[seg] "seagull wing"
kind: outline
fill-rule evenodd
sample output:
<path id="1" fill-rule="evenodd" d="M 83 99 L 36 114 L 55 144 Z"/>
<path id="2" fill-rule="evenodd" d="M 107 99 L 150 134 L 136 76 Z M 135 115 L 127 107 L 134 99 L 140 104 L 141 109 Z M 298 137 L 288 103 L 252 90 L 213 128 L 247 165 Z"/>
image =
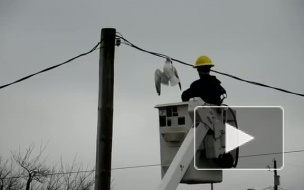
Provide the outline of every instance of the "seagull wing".
<path id="1" fill-rule="evenodd" d="M 161 92 L 161 85 L 162 77 L 163 73 L 158 69 L 156 69 L 155 74 L 155 84 L 156 90 L 158 94 L 159 96 Z"/>
<path id="2" fill-rule="evenodd" d="M 172 68 L 175 76 L 178 80 L 178 82 L 180 90 L 182 90 L 180 80 L 176 69 L 172 64 Z"/>

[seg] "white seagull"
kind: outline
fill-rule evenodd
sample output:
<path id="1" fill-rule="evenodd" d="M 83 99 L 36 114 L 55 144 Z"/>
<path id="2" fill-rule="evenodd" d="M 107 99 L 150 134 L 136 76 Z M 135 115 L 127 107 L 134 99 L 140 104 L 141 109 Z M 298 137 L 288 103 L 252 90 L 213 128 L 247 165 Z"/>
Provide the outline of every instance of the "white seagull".
<path id="1" fill-rule="evenodd" d="M 171 86 L 176 86 L 174 85 L 179 84 L 180 91 L 181 89 L 181 85 L 177 72 L 176 68 L 172 65 L 172 62 L 170 58 L 167 58 L 163 68 L 163 72 L 161 72 L 158 68 L 155 72 L 155 85 L 158 95 L 160 95 L 161 91 L 161 84 L 167 85 L 168 87 L 170 81 Z"/>

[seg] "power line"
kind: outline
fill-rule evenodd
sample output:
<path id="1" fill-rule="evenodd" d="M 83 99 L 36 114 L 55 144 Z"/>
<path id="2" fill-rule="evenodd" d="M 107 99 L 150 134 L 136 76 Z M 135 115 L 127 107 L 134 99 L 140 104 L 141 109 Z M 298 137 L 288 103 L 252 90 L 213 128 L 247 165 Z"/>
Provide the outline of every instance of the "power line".
<path id="1" fill-rule="evenodd" d="M 129 169 L 140 168 L 147 167 L 151 167 L 160 166 L 160 164 L 151 164 L 149 165 L 145 165 L 131 166 L 125 167 L 113 168 L 110 170 L 118 170 Z"/>
<path id="2" fill-rule="evenodd" d="M 269 88 L 280 91 L 282 92 L 291 94 L 304 97 L 304 94 L 294 92 L 287 90 L 281 88 L 275 87 L 261 83 L 243 79 L 230 74 L 225 73 L 217 71 L 212 69 L 211 71 L 225 76 L 230 77 L 237 80 L 251 84 L 264 87 Z M 134 48 L 141 51 L 160 57 L 165 58 L 169 57 L 169 56 L 163 54 L 150 51 L 146 50 L 135 45 L 126 39 L 119 33 L 118 33 L 117 37 L 123 40 L 125 42 L 121 42 L 124 44 Z M 188 66 L 193 67 L 193 65 L 187 63 L 170 57 L 172 60 L 181 64 Z"/>
<path id="3" fill-rule="evenodd" d="M 268 153 L 260 154 L 248 155 L 242 156 L 238 156 L 241 158 L 252 157 L 261 156 L 272 155 L 285 153 L 284 154 L 296 153 L 300 152 L 304 152 L 304 150 L 293 150 L 295 151 L 291 151 L 279 152 Z"/>
<path id="4" fill-rule="evenodd" d="M 161 166 L 161 164 L 151 164 L 147 165 L 143 165 L 131 166 L 121 167 L 113 168 L 110 170 L 121 170 L 128 169 L 143 168 L 150 167 Z M 83 171 L 78 171 L 64 172 L 52 173 L 40 175 L 41 176 L 59 175 L 64 175 L 71 174 L 82 173 L 95 172 L 95 170 L 81 170 Z M 241 158 L 250 157 L 263 156 L 267 155 L 282 154 L 282 152 L 275 152 L 271 153 L 259 154 L 252 155 L 238 156 Z M 304 148 L 303 150 L 299 150 L 287 151 L 283 152 L 286 154 L 295 153 L 304 152 Z M 12 176 L 14 177 L 10 177 L 0 178 L 3 179 L 9 179 L 20 178 L 24 178 L 28 176 Z"/>
<path id="5" fill-rule="evenodd" d="M 95 172 L 95 170 L 81 170 L 83 171 L 79 171 L 63 172 L 52 173 L 37 175 L 38 176 L 43 176 L 60 175 L 64 175 L 71 174 L 82 173 Z M 121 167 L 113 168 L 110 170 L 120 170 L 127 169 L 142 168 L 147 167 L 160 166 L 160 164 L 152 164 L 148 165 L 141 165 L 133 166 Z M 29 176 L 25 175 L 23 176 L 17 176 L 1 178 L 0 179 L 10 179 L 21 178 L 25 178 Z"/>
<path id="6" fill-rule="evenodd" d="M 9 86 L 20 82 L 39 74 L 53 69 L 70 62 L 73 61 L 73 60 L 91 53 L 97 49 L 99 49 L 103 47 L 97 48 L 100 43 L 99 41 L 96 46 L 88 52 L 81 54 L 66 61 L 57 65 L 44 69 L 36 73 L 27 76 L 10 83 L 5 85 L 0 86 L 0 89 L 4 88 Z M 261 83 L 247 80 L 237 77 L 233 75 L 221 72 L 214 70 L 210 70 L 213 72 L 226 76 L 233 78 L 240 81 L 249 83 L 251 84 L 260 86 L 273 89 L 276 90 L 287 93 L 304 97 L 304 94 L 294 92 L 287 90 L 281 88 L 275 87 Z M 150 51 L 146 50 L 135 45 L 126 39 L 119 33 L 118 34 L 120 35 L 117 35 L 117 39 L 121 39 L 124 41 L 120 43 L 122 43 L 129 46 L 141 51 L 160 57 L 164 58 L 168 58 L 169 56 L 163 54 Z M 170 59 L 174 61 L 184 65 L 193 67 L 193 65 L 187 63 L 174 58 Z"/>
<path id="7" fill-rule="evenodd" d="M 232 75 L 217 71 L 213 70 L 210 70 L 216 73 L 230 77 L 235 79 L 238 80 L 249 83 L 251 84 L 260 86 L 273 89 L 283 92 L 291 94 L 300 96 L 304 97 L 304 94 L 293 92 L 280 88 L 271 86 L 264 84 L 256 82 L 243 79 Z"/>
<path id="8" fill-rule="evenodd" d="M 82 173 L 95 172 L 95 170 L 80 170 L 82 171 L 77 171 L 65 172 L 61 172 L 51 173 L 36 175 L 37 177 L 40 176 L 47 176 L 58 175 L 62 175 L 73 174 Z M 25 176 L 15 176 L 11 177 L 1 178 L 0 179 L 12 179 L 21 178 L 25 178 L 29 176 L 27 175 L 23 175 Z"/>
<path id="9" fill-rule="evenodd" d="M 91 50 L 85 53 L 83 53 L 64 62 L 48 68 L 42 70 L 33 74 L 26 76 L 15 81 L 7 84 L 5 85 L 0 86 L 0 89 L 4 88 L 9 86 L 20 82 L 28 79 L 29 78 L 42 73 L 56 68 L 63 65 L 68 63 L 78 58 L 89 54 L 96 50 L 98 46 L 99 46 L 101 42 L 98 42 Z M 102 48 L 101 46 L 100 48 Z"/>

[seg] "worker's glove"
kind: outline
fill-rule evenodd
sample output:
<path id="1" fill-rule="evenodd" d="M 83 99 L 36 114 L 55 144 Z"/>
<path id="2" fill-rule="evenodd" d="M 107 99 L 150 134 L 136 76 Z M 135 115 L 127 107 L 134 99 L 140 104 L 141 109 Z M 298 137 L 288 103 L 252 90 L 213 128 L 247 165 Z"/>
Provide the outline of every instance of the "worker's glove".
<path id="1" fill-rule="evenodd" d="M 233 167 L 234 160 L 231 154 L 229 153 L 224 153 L 226 154 L 221 154 L 218 159 L 217 161 L 219 165 L 223 168 L 229 168 Z"/>

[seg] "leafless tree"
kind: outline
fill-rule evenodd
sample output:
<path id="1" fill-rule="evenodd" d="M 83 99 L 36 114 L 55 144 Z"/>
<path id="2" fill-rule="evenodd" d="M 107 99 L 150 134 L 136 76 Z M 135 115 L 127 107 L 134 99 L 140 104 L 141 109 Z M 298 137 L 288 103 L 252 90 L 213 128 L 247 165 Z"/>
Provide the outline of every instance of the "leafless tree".
<path id="1" fill-rule="evenodd" d="M 33 154 L 33 150 L 35 149 L 35 145 L 33 144 L 26 149 L 25 153 L 22 153 L 19 149 L 19 152 L 12 152 L 12 156 L 15 161 L 21 168 L 19 176 L 23 176 L 23 177 L 26 181 L 26 190 L 34 189 L 31 186 L 32 182 L 37 181 L 35 182 L 43 183 L 45 182 L 47 178 L 47 174 L 51 173 L 50 172 L 50 169 L 45 165 L 45 161 L 42 157 L 43 152 L 45 151 L 46 145 L 42 146 L 43 145 L 40 145 L 38 154 L 35 157 Z M 39 184 L 35 183 L 34 183 L 36 187 Z"/>
<path id="2" fill-rule="evenodd" d="M 78 163 L 76 163 L 76 156 L 71 164 L 64 167 L 61 160 L 61 172 L 66 174 L 63 177 L 63 189 L 66 190 L 88 190 L 92 189 L 95 183 L 94 172 L 93 168 L 92 170 L 88 169 L 88 166 L 84 171 L 82 164 Z"/>
<path id="3" fill-rule="evenodd" d="M 0 190 L 4 190 L 4 186 L 5 184 L 4 180 L 9 176 L 10 172 L 10 169 L 9 171 L 7 164 L 8 166 L 8 161 L 10 160 L 4 160 L 1 156 L 0 158 Z"/>
<path id="4" fill-rule="evenodd" d="M 60 171 L 58 171 L 56 166 L 55 166 L 51 169 L 51 173 L 48 177 L 48 179 L 46 183 L 45 182 L 45 186 L 44 189 L 47 190 L 61 190 L 63 185 L 62 182 L 63 176 L 64 175 L 58 172 Z"/>
<path id="5" fill-rule="evenodd" d="M 5 160 L 0 157 L 0 190 L 69 190 L 93 190 L 95 182 L 94 170 L 88 167 L 84 168 L 82 163 L 76 161 L 76 155 L 71 164 L 64 165 L 61 158 L 60 164 L 55 165 L 51 168 L 46 165 L 44 156 L 43 156 L 46 146 L 40 146 L 35 152 L 35 145 L 31 144 L 24 152 L 19 151 L 17 152 L 12 152 L 12 156 L 10 160 Z"/>
<path id="6" fill-rule="evenodd" d="M 55 166 L 52 169 L 51 175 L 49 175 L 48 179 L 44 186 L 43 190 L 89 190 L 93 189 L 95 182 L 94 175 L 94 171 L 92 168 L 91 170 L 87 168 L 83 170 L 83 165 L 80 163 L 76 162 L 76 155 L 75 157 L 71 164 L 64 165 L 62 159 L 61 159 L 59 167 Z"/>
<path id="7" fill-rule="evenodd" d="M 0 190 L 21 190 L 22 188 L 22 182 L 21 182 L 19 177 L 16 177 L 14 163 L 12 159 L 6 159 L 6 160 L 1 157 L 0 158 Z"/>

